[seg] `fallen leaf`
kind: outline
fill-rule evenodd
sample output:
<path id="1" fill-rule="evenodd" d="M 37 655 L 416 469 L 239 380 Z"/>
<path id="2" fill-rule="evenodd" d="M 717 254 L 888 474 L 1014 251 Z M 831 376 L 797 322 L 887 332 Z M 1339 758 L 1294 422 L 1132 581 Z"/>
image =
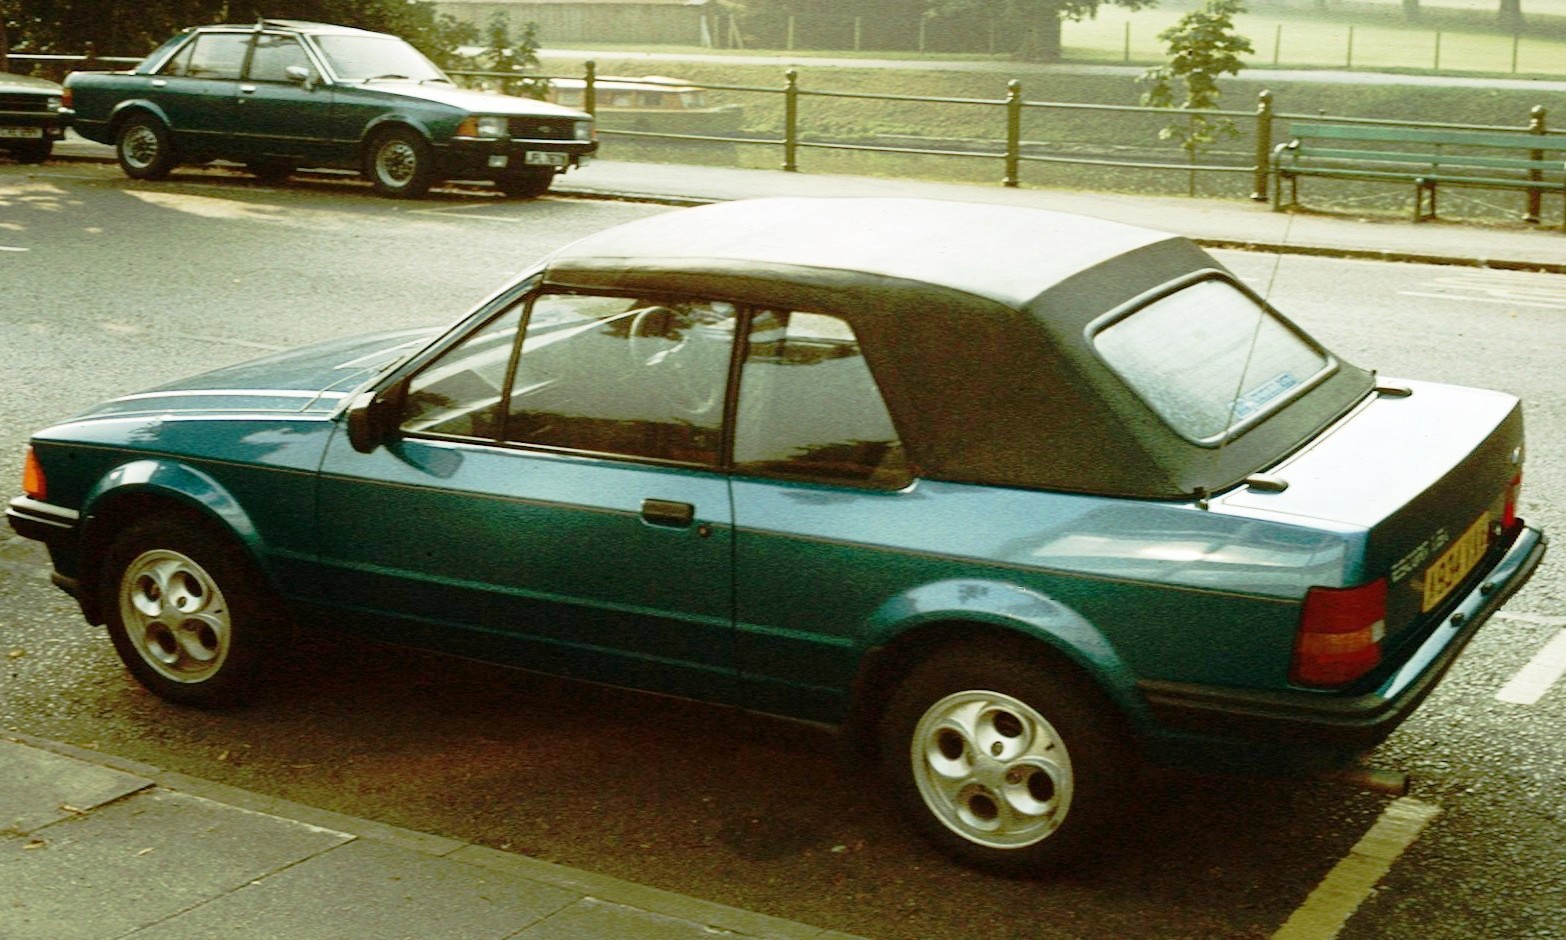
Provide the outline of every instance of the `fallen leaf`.
<path id="1" fill-rule="evenodd" d="M 88 811 L 70 804 L 63 803 L 59 805 L 59 809 L 69 813 L 81 815 L 86 814 Z"/>
<path id="2" fill-rule="evenodd" d="M 30 850 L 40 849 L 47 846 L 46 840 L 34 838 L 24 844 L 24 850 Z"/>
<path id="3" fill-rule="evenodd" d="M 136 853 L 136 857 L 142 857 L 147 855 L 153 852 L 153 848 L 149 847 L 141 850 Z"/>

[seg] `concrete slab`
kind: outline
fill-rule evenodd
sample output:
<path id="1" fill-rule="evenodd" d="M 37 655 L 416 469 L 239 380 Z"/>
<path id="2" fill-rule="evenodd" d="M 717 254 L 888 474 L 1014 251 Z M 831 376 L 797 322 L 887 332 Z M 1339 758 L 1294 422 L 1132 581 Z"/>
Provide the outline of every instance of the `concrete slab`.
<path id="1" fill-rule="evenodd" d="M 518 934 L 516 940 L 601 940 L 606 937 L 621 940 L 708 940 L 712 938 L 735 938 L 747 936 L 674 917 L 611 903 L 588 897 L 580 900 L 541 923 Z"/>
<path id="2" fill-rule="evenodd" d="M 344 843 L 352 837 L 345 834 L 232 807 L 189 795 L 155 788 L 25 835 L 0 840 L 0 936 L 10 940 L 108 940 L 159 922 Z"/>
<path id="3" fill-rule="evenodd" d="M 12 741 L 0 739 L 0 833 L 26 835 L 153 785 L 149 779 L 42 750 Z"/>
<path id="4" fill-rule="evenodd" d="M 502 940 L 571 905 L 580 895 L 525 879 L 378 842 L 359 839 L 263 879 L 181 915 L 130 935 L 124 940 L 208 940 L 219 935 L 227 940 L 364 940 L 426 940 L 435 936 L 470 940 Z"/>

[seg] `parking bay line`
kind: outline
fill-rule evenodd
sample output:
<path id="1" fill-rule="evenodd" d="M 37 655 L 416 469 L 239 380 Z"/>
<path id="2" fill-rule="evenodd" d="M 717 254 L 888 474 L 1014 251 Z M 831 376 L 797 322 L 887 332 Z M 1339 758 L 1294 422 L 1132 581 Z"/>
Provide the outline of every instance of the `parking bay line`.
<path id="1" fill-rule="evenodd" d="M 1440 807 L 1404 796 L 1390 804 L 1371 828 L 1310 894 L 1305 901 L 1272 936 L 1272 940 L 1327 940 L 1337 936 L 1358 907 L 1370 894 L 1400 856 L 1416 839 L 1440 811 Z"/>
<path id="2" fill-rule="evenodd" d="M 1536 704 L 1566 672 L 1566 630 L 1562 630 L 1555 635 L 1537 654 L 1496 693 L 1495 699 L 1511 704 L 1528 705 Z"/>

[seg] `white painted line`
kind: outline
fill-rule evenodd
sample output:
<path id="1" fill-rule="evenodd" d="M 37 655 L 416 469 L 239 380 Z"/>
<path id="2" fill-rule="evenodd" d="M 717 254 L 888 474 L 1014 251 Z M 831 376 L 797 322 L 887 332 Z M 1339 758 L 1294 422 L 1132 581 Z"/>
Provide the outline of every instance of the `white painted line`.
<path id="1" fill-rule="evenodd" d="M 31 250 L 27 248 L 8 246 L 0 246 L 0 251 L 13 252 L 26 252 Z"/>
<path id="2" fill-rule="evenodd" d="M 1533 307 L 1551 309 L 1566 309 L 1566 302 L 1532 302 L 1506 298 L 1481 297 L 1477 296 L 1448 293 L 1413 291 L 1404 290 L 1397 293 L 1402 296 L 1431 298 L 1464 302 L 1475 302 L 1524 307 Z"/>
<path id="3" fill-rule="evenodd" d="M 1541 649 L 1495 696 L 1499 701 L 1521 705 L 1532 705 L 1537 703 L 1566 672 L 1566 630 L 1562 630 Z"/>
<path id="4" fill-rule="evenodd" d="M 1328 940 L 1337 936 L 1357 908 L 1370 894 L 1400 856 L 1418 837 L 1431 820 L 1440 812 L 1440 808 L 1405 796 L 1390 804 L 1375 824 L 1334 868 L 1274 935 L 1272 940 Z"/>

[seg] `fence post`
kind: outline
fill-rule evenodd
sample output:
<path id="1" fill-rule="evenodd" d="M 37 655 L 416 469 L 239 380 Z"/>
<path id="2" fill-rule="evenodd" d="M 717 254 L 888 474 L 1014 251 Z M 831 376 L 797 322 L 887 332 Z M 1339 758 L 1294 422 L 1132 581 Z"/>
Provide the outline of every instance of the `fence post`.
<path id="1" fill-rule="evenodd" d="M 1352 69 L 1353 67 L 1354 26 L 1350 25 L 1348 28 L 1346 64 L 1346 68 Z"/>
<path id="2" fill-rule="evenodd" d="M 794 49 L 796 20 L 794 14 L 789 14 L 787 18 L 786 39 L 786 50 L 791 51 Z"/>
<path id="3" fill-rule="evenodd" d="M 1440 71 L 1441 50 L 1442 42 L 1442 30 L 1435 30 L 1433 71 Z"/>
<path id="4" fill-rule="evenodd" d="M 1274 52 L 1273 53 L 1272 65 L 1275 67 L 1279 66 L 1281 51 L 1281 43 L 1283 32 L 1283 26 L 1280 22 L 1275 28 Z"/>
<path id="5" fill-rule="evenodd" d="M 862 42 L 862 16 L 855 16 L 853 20 L 853 49 L 857 52 L 861 50 Z"/>
<path id="6" fill-rule="evenodd" d="M 1537 224 L 1540 220 L 1542 191 L 1537 189 L 1528 189 L 1527 194 L 1527 206 L 1524 217 L 1524 222 Z M 1528 129 L 1530 133 L 1541 135 L 1546 134 L 1546 109 L 1543 105 L 1531 108 Z M 1529 152 L 1529 158 L 1534 161 L 1543 161 L 1545 152 L 1536 150 Z M 1539 169 L 1529 169 L 1528 176 L 1530 181 L 1541 180 L 1542 175 Z"/>
<path id="7" fill-rule="evenodd" d="M 1268 201 L 1268 186 L 1270 171 L 1270 158 L 1272 147 L 1273 97 L 1271 91 L 1263 89 L 1258 95 L 1256 133 L 1255 165 L 1253 175 L 1253 191 L 1250 197 L 1253 201 L 1264 202 Z"/>
<path id="8" fill-rule="evenodd" d="M 784 152 L 784 162 L 781 169 L 791 172 L 797 172 L 797 159 L 798 77 L 797 69 L 788 69 L 785 74 Z"/>
<path id="9" fill-rule="evenodd" d="M 591 116 L 596 117 L 596 62 L 588 59 L 585 63 L 584 88 L 584 96 L 583 100 L 584 110 Z"/>
<path id="10" fill-rule="evenodd" d="M 1007 117 L 1007 129 L 1005 159 L 1005 175 L 1003 179 L 1003 186 L 1016 188 L 1019 184 L 1021 130 L 1023 103 L 1020 80 L 1013 79 L 1008 82 L 1005 104 Z"/>
<path id="11" fill-rule="evenodd" d="M 1123 60 L 1125 64 L 1131 63 L 1131 24 L 1129 19 L 1124 23 L 1123 38 Z"/>

